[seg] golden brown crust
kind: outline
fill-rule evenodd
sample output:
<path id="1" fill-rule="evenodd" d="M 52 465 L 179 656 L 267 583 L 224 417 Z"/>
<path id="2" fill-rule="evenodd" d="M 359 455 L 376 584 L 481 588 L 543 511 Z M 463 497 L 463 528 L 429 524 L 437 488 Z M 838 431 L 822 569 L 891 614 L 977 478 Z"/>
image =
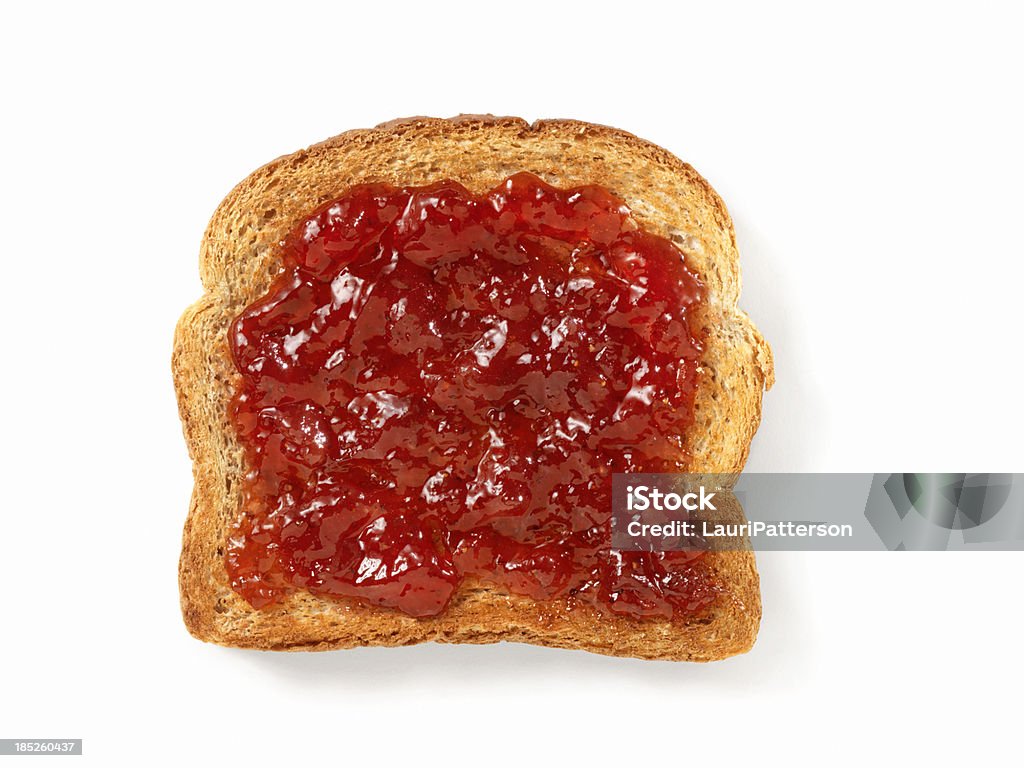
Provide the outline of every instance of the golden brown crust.
<path id="1" fill-rule="evenodd" d="M 740 472 L 760 420 L 762 391 L 773 382 L 771 350 L 737 304 L 740 287 L 738 256 L 731 219 L 720 197 L 693 169 L 659 147 L 616 129 L 568 120 L 544 120 L 531 125 L 518 118 L 467 115 L 452 119 L 411 118 L 348 132 L 263 166 L 235 187 L 214 213 L 201 246 L 200 270 L 206 294 L 181 317 L 176 330 L 172 366 L 185 435 L 194 464 L 195 488 L 184 534 L 179 573 L 183 616 L 190 633 L 203 640 L 247 648 L 320 650 L 365 645 L 406 645 L 425 641 L 482 643 L 509 640 L 643 658 L 708 661 L 747 651 L 756 637 L 761 611 L 757 570 L 752 552 L 710 553 L 705 560 L 725 592 L 706 615 L 682 621 L 638 621 L 581 608 L 570 610 L 507 594 L 481 583 L 464 585 L 443 617 L 417 619 L 392 611 L 299 593 L 273 608 L 255 611 L 228 585 L 223 556 L 227 533 L 240 507 L 243 458 L 226 413 L 235 378 L 226 339 L 227 326 L 242 308 L 264 294 L 279 267 L 275 246 L 300 218 L 354 184 L 373 180 L 414 186 L 449 177 L 480 194 L 515 172 L 527 170 L 558 186 L 598 183 L 627 201 L 642 226 L 674 241 L 705 282 L 709 297 L 698 319 L 707 332 L 695 424 L 687 441 L 695 472 Z"/>

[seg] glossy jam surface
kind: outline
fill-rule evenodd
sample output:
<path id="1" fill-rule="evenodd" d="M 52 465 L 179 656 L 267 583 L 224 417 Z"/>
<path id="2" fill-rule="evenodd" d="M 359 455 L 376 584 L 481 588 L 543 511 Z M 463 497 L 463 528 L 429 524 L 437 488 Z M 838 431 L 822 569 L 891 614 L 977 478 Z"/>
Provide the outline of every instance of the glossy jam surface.
<path id="1" fill-rule="evenodd" d="M 522 172 L 481 197 L 450 181 L 413 189 L 363 184 L 310 217 L 282 243 L 285 266 L 265 297 L 242 312 L 231 329 L 232 353 L 242 380 L 230 410 L 249 465 L 244 512 L 231 534 L 226 559 L 233 588 L 258 609 L 295 590 L 356 599 L 416 616 L 439 615 L 465 578 L 490 582 L 514 594 L 640 617 L 669 617 L 699 611 L 714 599 L 715 589 L 696 553 L 621 552 L 610 549 L 611 473 L 678 471 L 684 452 L 683 437 L 692 420 L 700 345 L 687 321 L 702 298 L 702 285 L 672 242 L 640 230 L 623 203 L 598 186 L 558 190 Z"/>

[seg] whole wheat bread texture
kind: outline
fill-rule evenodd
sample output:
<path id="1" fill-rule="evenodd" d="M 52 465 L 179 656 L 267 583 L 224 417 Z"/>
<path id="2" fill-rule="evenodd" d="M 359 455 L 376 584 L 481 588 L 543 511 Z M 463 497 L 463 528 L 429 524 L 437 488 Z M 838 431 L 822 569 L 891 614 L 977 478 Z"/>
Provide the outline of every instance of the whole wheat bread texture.
<path id="1" fill-rule="evenodd" d="M 264 294 L 280 268 L 277 244 L 308 214 L 357 183 L 382 181 L 398 185 L 420 185 L 451 178 L 477 194 L 487 191 L 515 172 L 528 170 L 554 186 L 602 185 L 627 202 L 641 226 L 676 243 L 706 286 L 708 296 L 695 320 L 707 329 L 693 425 L 687 437 L 693 472 L 740 472 L 760 420 L 762 394 L 774 379 L 770 348 L 738 305 L 740 274 L 734 230 L 724 203 L 701 176 L 667 151 L 620 130 L 569 120 L 547 120 L 529 124 L 518 118 L 465 116 L 453 119 L 413 118 L 348 132 L 265 165 L 236 186 L 213 214 L 200 249 L 200 270 L 205 293 L 180 319 L 175 334 L 172 367 L 184 431 L 194 468 L 194 491 L 185 527 L 179 573 L 182 612 L 190 633 L 202 640 L 238 647 L 285 650 L 321 650 L 367 645 L 405 645 L 428 641 L 468 643 L 515 641 L 631 657 L 703 661 L 719 659 L 748 650 L 754 642 L 761 617 L 759 581 L 752 551 L 710 552 L 705 561 L 723 592 L 707 614 L 683 620 L 639 620 L 600 614 L 588 608 L 534 602 L 483 583 L 465 583 L 442 616 L 425 619 L 345 600 L 295 593 L 274 607 L 254 610 L 229 585 L 224 560 L 226 539 L 242 505 L 244 457 L 226 410 L 237 380 L 225 332 L 241 310 Z"/>

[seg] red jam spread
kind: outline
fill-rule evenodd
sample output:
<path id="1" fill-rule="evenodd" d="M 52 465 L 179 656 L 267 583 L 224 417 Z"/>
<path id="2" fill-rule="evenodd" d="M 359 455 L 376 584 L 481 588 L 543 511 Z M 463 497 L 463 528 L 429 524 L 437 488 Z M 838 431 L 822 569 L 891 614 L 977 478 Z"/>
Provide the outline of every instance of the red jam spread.
<path id="1" fill-rule="evenodd" d="M 698 552 L 621 552 L 610 548 L 612 472 L 680 472 L 685 454 L 683 437 L 692 421 L 701 346 L 687 320 L 702 298 L 703 286 L 672 242 L 641 230 L 622 201 L 597 185 L 560 190 L 521 172 L 480 197 L 451 181 L 404 189 L 382 184 L 360 184 L 307 219 L 281 244 L 284 267 L 265 297 L 243 311 L 230 330 L 230 343 L 241 380 L 230 411 L 249 465 L 242 515 L 231 533 L 225 561 L 233 588 L 257 609 L 296 591 L 347 598 L 421 617 L 440 615 L 464 580 L 485 581 L 512 594 L 631 616 L 668 618 L 699 612 L 717 593 Z"/>

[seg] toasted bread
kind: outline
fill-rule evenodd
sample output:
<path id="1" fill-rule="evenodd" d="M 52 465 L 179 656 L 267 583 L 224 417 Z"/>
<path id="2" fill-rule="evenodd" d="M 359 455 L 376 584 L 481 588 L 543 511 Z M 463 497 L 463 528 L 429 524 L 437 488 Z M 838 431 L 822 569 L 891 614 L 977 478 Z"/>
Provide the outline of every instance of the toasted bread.
<path id="1" fill-rule="evenodd" d="M 774 379 L 771 351 L 747 316 L 737 308 L 741 280 L 734 230 L 723 201 L 694 169 L 659 147 L 615 129 L 568 120 L 539 121 L 531 125 L 518 118 L 465 116 L 453 119 L 412 118 L 346 133 L 265 165 L 236 186 L 216 210 L 201 243 L 200 268 L 205 294 L 182 317 L 176 329 L 172 365 L 181 418 L 194 468 L 194 492 L 185 528 L 179 573 L 183 616 L 189 631 L 199 639 L 231 646 L 281 650 L 320 650 L 367 645 L 407 645 L 426 641 L 483 643 L 507 640 L 632 657 L 703 661 L 720 659 L 751 648 L 762 616 L 759 585 L 753 552 L 710 552 L 704 557 L 722 593 L 708 612 L 687 619 L 637 620 L 580 606 L 569 609 L 511 594 L 486 583 L 465 582 L 441 616 L 423 619 L 349 600 L 295 593 L 272 607 L 255 610 L 230 587 L 224 557 L 228 534 L 241 509 L 246 463 L 227 411 L 237 377 L 227 341 L 229 324 L 245 307 L 263 295 L 281 267 L 278 243 L 309 213 L 357 183 L 374 181 L 413 186 L 451 178 L 475 193 L 485 192 L 515 172 L 529 171 L 556 187 L 601 184 L 626 202 L 643 228 L 674 241 L 706 285 L 707 296 L 696 321 L 707 329 L 694 421 L 686 439 L 693 472 L 740 472 L 760 421 L 762 394 Z"/>

